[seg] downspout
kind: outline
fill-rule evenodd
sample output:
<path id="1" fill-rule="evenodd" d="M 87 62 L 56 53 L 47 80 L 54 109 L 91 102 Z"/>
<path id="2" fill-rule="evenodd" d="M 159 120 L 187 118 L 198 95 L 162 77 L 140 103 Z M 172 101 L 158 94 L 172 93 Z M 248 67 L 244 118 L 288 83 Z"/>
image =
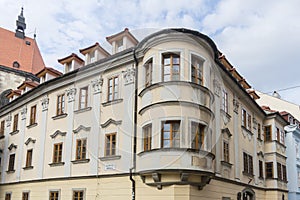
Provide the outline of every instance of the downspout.
<path id="1" fill-rule="evenodd" d="M 135 188 L 136 190 L 135 180 L 134 180 L 132 175 L 133 175 L 132 171 L 134 170 L 135 173 L 136 167 L 136 161 L 137 143 L 137 110 L 138 92 L 138 61 L 136 57 L 136 48 L 135 50 L 134 48 L 133 53 L 135 64 L 135 74 L 134 97 L 134 114 L 133 118 L 134 128 L 133 149 L 133 165 L 131 169 L 130 167 L 130 180 L 132 183 L 132 200 L 135 200 Z"/>

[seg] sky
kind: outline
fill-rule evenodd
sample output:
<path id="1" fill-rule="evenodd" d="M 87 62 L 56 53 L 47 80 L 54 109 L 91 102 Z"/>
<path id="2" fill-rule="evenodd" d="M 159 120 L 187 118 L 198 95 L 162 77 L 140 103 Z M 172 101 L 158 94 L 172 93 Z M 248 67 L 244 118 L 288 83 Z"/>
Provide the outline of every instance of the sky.
<path id="1" fill-rule="evenodd" d="M 123 0 L 87 0 L 83 1 L 75 0 L 13 0 L 0 0 L 0 27 L 14 31 L 16 27 L 15 22 L 23 5 L 27 28 L 24 33 L 31 38 L 36 33 L 37 41 L 46 65 L 61 70 L 62 66 L 56 60 L 75 53 L 81 56 L 79 49 L 85 48 L 98 42 L 105 47 L 109 47 L 104 37 L 120 32 L 127 27 L 139 40 L 147 32 L 164 28 L 182 27 L 195 30 L 207 35 L 215 42 L 218 48 L 226 57 L 229 61 L 254 89 L 271 95 L 274 90 L 278 91 L 282 98 L 293 103 L 300 104 L 300 65 L 297 58 L 300 47 L 300 0 L 294 0 L 210 0 Z"/>

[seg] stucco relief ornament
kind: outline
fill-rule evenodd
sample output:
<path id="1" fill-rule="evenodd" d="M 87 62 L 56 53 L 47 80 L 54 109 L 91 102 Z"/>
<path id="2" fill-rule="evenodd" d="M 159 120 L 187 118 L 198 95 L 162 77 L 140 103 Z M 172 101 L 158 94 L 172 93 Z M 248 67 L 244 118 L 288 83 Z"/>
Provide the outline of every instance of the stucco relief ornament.
<path id="1" fill-rule="evenodd" d="M 49 100 L 48 96 L 46 95 L 42 98 L 41 102 L 42 106 L 42 111 L 44 111 L 48 110 Z"/>
<path id="2" fill-rule="evenodd" d="M 22 120 L 26 119 L 27 109 L 27 108 L 25 105 L 21 110 L 21 118 Z"/>
<path id="3" fill-rule="evenodd" d="M 91 81 L 94 92 L 94 94 L 100 93 L 101 91 L 101 90 L 103 83 L 103 79 L 101 75 L 100 77 L 92 81 Z"/>
<path id="4" fill-rule="evenodd" d="M 213 82 L 214 86 L 214 90 L 215 96 L 216 94 L 219 98 L 221 94 L 221 85 L 219 81 L 215 79 Z"/>
<path id="5" fill-rule="evenodd" d="M 12 117 L 10 113 L 6 118 L 6 123 L 7 127 L 10 127 L 12 119 Z"/>
<path id="6" fill-rule="evenodd" d="M 125 85 L 130 84 L 134 82 L 135 71 L 135 67 L 134 69 L 131 65 L 131 67 L 127 67 L 126 71 L 125 71 L 123 76 L 125 80 Z"/>
<path id="7" fill-rule="evenodd" d="M 233 105 L 234 111 L 237 115 L 238 114 L 239 104 L 238 100 L 235 98 L 233 100 Z"/>
<path id="8" fill-rule="evenodd" d="M 68 98 L 68 102 L 73 102 L 75 100 L 76 88 L 69 88 L 71 89 L 67 89 L 66 92 Z"/>

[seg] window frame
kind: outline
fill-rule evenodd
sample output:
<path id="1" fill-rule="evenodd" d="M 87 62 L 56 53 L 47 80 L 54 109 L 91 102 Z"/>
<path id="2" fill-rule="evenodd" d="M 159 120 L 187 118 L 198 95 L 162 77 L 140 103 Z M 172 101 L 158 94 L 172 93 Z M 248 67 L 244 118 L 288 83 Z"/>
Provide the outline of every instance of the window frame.
<path id="1" fill-rule="evenodd" d="M 272 141 L 272 125 L 267 125 L 265 126 L 264 127 L 264 141 L 267 142 L 268 141 Z M 268 128 L 268 132 L 267 130 Z"/>
<path id="2" fill-rule="evenodd" d="M 57 95 L 57 99 L 56 110 L 56 115 L 58 116 L 64 114 L 65 114 L 65 94 L 59 94 L 61 95 Z"/>
<path id="3" fill-rule="evenodd" d="M 12 193 L 10 192 L 6 193 L 5 194 L 5 200 L 11 200 L 12 198 Z"/>
<path id="4" fill-rule="evenodd" d="M 63 146 L 63 142 L 59 142 L 61 143 L 57 143 L 53 144 L 53 150 L 52 163 L 61 163 L 62 161 Z"/>
<path id="5" fill-rule="evenodd" d="M 152 134 L 152 124 L 148 124 L 144 126 L 143 129 L 143 151 L 149 151 L 151 150 Z"/>
<path id="6" fill-rule="evenodd" d="M 203 72 L 204 64 L 205 60 L 201 57 L 197 55 L 193 54 L 191 54 L 191 63 L 190 67 L 191 71 L 191 82 L 195 83 L 196 84 L 203 85 Z M 201 67 L 200 65 L 201 62 Z M 198 61 L 200 62 L 197 62 Z"/>
<path id="7" fill-rule="evenodd" d="M 30 120 L 29 125 L 32 125 L 36 123 L 36 119 L 37 109 L 37 105 L 33 105 L 32 107 L 31 105 L 30 114 Z"/>
<path id="8" fill-rule="evenodd" d="M 15 161 L 16 155 L 17 154 L 13 153 L 9 155 L 8 170 L 9 171 L 15 171 L 15 168 L 14 170 L 15 166 Z"/>
<path id="9" fill-rule="evenodd" d="M 27 192 L 22 192 L 22 200 L 29 200 L 30 198 L 30 192 L 26 191 Z"/>
<path id="10" fill-rule="evenodd" d="M 4 136 L 5 130 L 5 120 L 2 120 L 0 126 L 0 136 Z"/>
<path id="11" fill-rule="evenodd" d="M 259 178 L 263 178 L 264 177 L 264 173 L 262 172 L 264 172 L 263 167 L 263 161 L 261 160 L 259 160 Z"/>
<path id="12" fill-rule="evenodd" d="M 144 74 L 145 80 L 145 87 L 147 87 L 151 85 L 152 83 L 153 66 L 153 58 L 149 58 L 151 59 L 148 59 L 146 63 L 144 64 L 145 76 Z"/>
<path id="13" fill-rule="evenodd" d="M 72 195 L 72 200 L 84 200 L 85 198 L 85 190 L 83 189 L 75 189 L 77 190 L 73 190 Z M 75 195 L 79 195 L 77 194 L 82 193 L 82 197 L 79 196 L 79 197 Z"/>
<path id="14" fill-rule="evenodd" d="M 88 107 L 88 103 L 89 93 L 88 95 L 89 91 L 89 87 L 87 86 L 83 87 L 81 87 L 79 91 L 79 101 L 78 108 L 79 110 L 84 109 Z M 85 94 L 82 93 L 85 91 Z"/>
<path id="15" fill-rule="evenodd" d="M 277 162 L 277 176 L 278 180 L 282 181 L 283 180 L 282 175 L 282 167 L 281 163 Z"/>
<path id="16" fill-rule="evenodd" d="M 105 135 L 105 146 L 104 155 L 108 157 L 110 156 L 114 156 L 116 155 L 116 151 L 117 147 L 116 148 L 117 142 L 117 134 L 115 131 L 114 133 L 110 133 Z"/>
<path id="17" fill-rule="evenodd" d="M 261 125 L 262 124 L 258 123 L 257 128 L 258 129 L 257 132 L 258 135 L 257 136 L 258 139 L 261 140 Z"/>
<path id="18" fill-rule="evenodd" d="M 180 148 L 181 124 L 181 120 L 164 120 L 166 121 L 162 121 L 161 136 L 161 148 Z M 165 131 L 165 124 L 170 124 L 170 129 L 168 132 L 167 130 Z M 164 132 L 168 133 L 167 132 L 169 133 L 169 138 L 165 138 L 164 134 L 166 133 Z M 165 146 L 164 140 L 165 141 L 169 141 L 169 146 Z M 173 128 L 175 128 L 175 124 L 179 125 L 178 126 L 178 130 L 174 130 Z M 178 138 L 174 137 L 174 134 L 172 133 L 177 133 L 179 137 Z M 176 141 L 178 141 L 178 146 L 176 145 Z M 175 141 L 175 145 L 174 143 Z"/>
<path id="19" fill-rule="evenodd" d="M 58 190 L 53 190 L 49 191 L 49 200 L 60 200 L 60 191 Z M 52 196 L 52 192 L 54 194 L 58 194 L 53 196 Z"/>
<path id="20" fill-rule="evenodd" d="M 13 124 L 13 132 L 17 131 L 18 129 L 19 113 L 18 115 L 18 113 L 14 115 Z"/>
<path id="21" fill-rule="evenodd" d="M 229 142 L 225 140 L 223 140 L 223 161 L 228 162 L 226 163 L 230 163 L 230 151 Z"/>
<path id="22" fill-rule="evenodd" d="M 203 148 L 204 142 L 205 132 L 205 128 L 206 126 L 198 122 L 192 121 L 191 122 L 191 148 L 194 149 L 199 150 Z M 196 132 L 193 131 L 196 130 Z M 180 127 L 179 130 L 180 132 Z"/>
<path id="23" fill-rule="evenodd" d="M 180 52 L 165 52 L 167 53 L 162 53 L 162 82 L 176 81 L 180 81 L 181 63 L 181 57 Z M 165 69 L 166 67 L 170 67 L 169 75 L 165 73 Z M 178 73 L 175 73 L 173 68 L 176 68 L 174 67 L 178 65 Z M 165 64 L 165 60 L 168 58 L 170 59 L 170 63 L 169 64 Z M 179 63 L 174 64 L 174 59 L 178 59 L 179 61 Z M 166 80 L 166 75 L 168 75 L 170 76 L 169 80 Z M 178 79 L 172 78 L 176 76 L 177 76 L 178 74 Z"/>
<path id="24" fill-rule="evenodd" d="M 226 89 L 222 89 L 222 110 L 226 113 L 230 112 L 229 111 L 229 109 L 228 105 L 229 107 L 228 100 L 228 93 Z"/>
<path id="25" fill-rule="evenodd" d="M 274 176 L 273 162 L 265 162 L 265 167 L 266 175 L 266 179 L 272 179 Z"/>
<path id="26" fill-rule="evenodd" d="M 243 152 L 243 169 L 245 170 L 242 172 L 250 175 L 253 176 L 253 159 L 252 155 L 249 154 L 245 152 Z"/>
<path id="27" fill-rule="evenodd" d="M 87 159 L 87 138 L 80 138 L 82 139 L 77 139 L 76 142 L 76 151 L 75 160 L 83 160 Z"/>
<path id="28" fill-rule="evenodd" d="M 109 77 L 108 82 L 107 99 L 108 102 L 116 100 L 119 98 L 119 76 L 114 76 L 110 78 Z M 117 83 L 116 85 L 116 81 L 117 79 Z"/>
<path id="29" fill-rule="evenodd" d="M 33 152 L 33 149 L 28 149 L 26 155 L 26 160 L 25 167 L 32 167 Z"/>

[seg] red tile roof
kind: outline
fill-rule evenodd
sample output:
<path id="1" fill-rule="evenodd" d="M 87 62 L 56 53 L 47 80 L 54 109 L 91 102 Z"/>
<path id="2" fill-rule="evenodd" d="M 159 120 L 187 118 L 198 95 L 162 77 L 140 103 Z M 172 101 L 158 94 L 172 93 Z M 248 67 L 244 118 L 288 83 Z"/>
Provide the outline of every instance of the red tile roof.
<path id="1" fill-rule="evenodd" d="M 8 97 L 6 98 L 10 98 L 14 96 L 14 95 L 19 96 L 21 95 L 21 90 L 12 90 L 9 94 L 5 95 Z"/>
<path id="2" fill-rule="evenodd" d="M 68 56 L 61 59 L 58 59 L 58 62 L 61 64 L 67 63 L 73 60 L 73 59 L 77 61 L 81 64 L 84 63 L 84 60 L 80 58 L 77 54 L 73 53 L 72 54 Z"/>
<path id="3" fill-rule="evenodd" d="M 20 68 L 14 68 L 22 71 L 29 72 L 34 74 L 38 72 L 45 67 L 45 65 L 37 44 L 35 40 L 31 38 L 27 37 L 21 39 L 15 36 L 15 32 L 10 31 L 0 27 L 0 65 L 11 68 L 13 68 L 13 64 L 16 60 L 20 64 Z"/>
<path id="4" fill-rule="evenodd" d="M 22 90 L 26 87 L 34 88 L 35 87 L 39 85 L 40 84 L 34 81 L 28 80 L 26 81 L 24 81 L 19 87 L 18 85 L 18 89 Z"/>
<path id="5" fill-rule="evenodd" d="M 47 67 L 46 67 L 40 71 L 35 75 L 40 78 L 41 77 L 47 73 L 48 73 L 56 77 L 60 76 L 64 73 L 62 73 L 57 70 L 53 68 Z"/>
<path id="6" fill-rule="evenodd" d="M 124 31 L 118 33 L 110 36 L 106 37 L 106 39 L 111 45 L 113 40 L 114 42 L 117 37 L 118 40 L 120 36 L 121 37 L 125 35 L 127 35 L 129 39 L 133 40 L 131 41 L 137 44 L 138 42 L 138 40 L 130 33 L 128 28 L 125 28 Z"/>
<path id="7" fill-rule="evenodd" d="M 111 55 L 102 47 L 100 45 L 97 41 L 95 44 L 83 49 L 80 49 L 79 52 L 84 55 L 87 53 L 88 53 L 93 50 L 97 48 L 99 48 L 102 53 L 107 56 Z"/>

